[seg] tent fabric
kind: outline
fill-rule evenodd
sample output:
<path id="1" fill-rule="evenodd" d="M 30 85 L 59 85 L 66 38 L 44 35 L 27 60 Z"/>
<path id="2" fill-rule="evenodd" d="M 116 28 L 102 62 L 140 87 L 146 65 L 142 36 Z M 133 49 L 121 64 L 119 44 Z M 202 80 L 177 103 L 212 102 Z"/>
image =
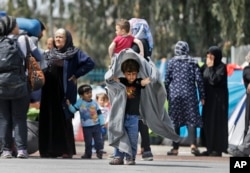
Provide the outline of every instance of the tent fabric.
<path id="1" fill-rule="evenodd" d="M 244 133 L 245 121 L 245 87 L 244 85 L 242 76 L 243 70 L 240 66 L 233 64 L 227 64 L 227 69 L 229 73 L 228 78 L 229 101 L 228 122 L 228 130 L 229 134 L 228 138 L 230 146 L 231 145 L 237 145 L 241 143 L 242 143 Z M 186 127 L 185 126 L 181 128 L 180 133 L 180 137 L 184 138 L 188 137 L 188 132 Z M 200 130 L 201 129 L 197 128 L 198 136 L 199 138 L 199 134 Z M 200 109 L 202 109 L 202 106 L 200 106 Z"/>
<path id="2" fill-rule="evenodd" d="M 236 146 L 240 145 L 243 141 L 244 136 L 244 132 L 245 126 L 244 127 L 245 121 L 245 110 L 246 96 L 245 94 L 241 100 L 240 100 L 232 114 L 229 119 L 228 124 L 228 130 L 229 138 L 228 136 L 229 143 L 230 145 L 234 145 Z"/>

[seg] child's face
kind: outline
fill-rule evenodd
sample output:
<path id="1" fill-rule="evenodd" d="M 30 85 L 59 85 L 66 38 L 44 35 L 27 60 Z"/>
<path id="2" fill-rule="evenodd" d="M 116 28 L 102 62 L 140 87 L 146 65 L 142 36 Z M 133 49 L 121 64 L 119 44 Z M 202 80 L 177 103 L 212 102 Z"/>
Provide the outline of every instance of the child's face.
<path id="1" fill-rule="evenodd" d="M 137 76 L 138 72 L 125 72 L 124 75 L 126 79 L 127 79 L 129 83 L 133 83 L 137 78 Z"/>
<path id="2" fill-rule="evenodd" d="M 102 107 L 104 107 L 106 102 L 105 98 L 103 97 L 99 97 L 97 100 L 98 104 Z"/>
<path id="3" fill-rule="evenodd" d="M 124 33 L 122 29 L 121 29 L 119 25 L 116 25 L 115 30 L 116 28 L 116 35 L 123 35 Z"/>
<path id="4" fill-rule="evenodd" d="M 85 92 L 83 92 L 85 93 L 81 96 L 83 100 L 87 101 L 91 101 L 92 99 L 92 90 L 89 91 Z"/>

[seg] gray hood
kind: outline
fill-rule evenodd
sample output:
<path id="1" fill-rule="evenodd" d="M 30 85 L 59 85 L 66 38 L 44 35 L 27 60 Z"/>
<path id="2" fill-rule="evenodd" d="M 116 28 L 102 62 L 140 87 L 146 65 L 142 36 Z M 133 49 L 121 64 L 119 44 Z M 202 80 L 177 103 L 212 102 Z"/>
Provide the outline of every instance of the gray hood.
<path id="1" fill-rule="evenodd" d="M 113 58 L 113 61 L 110 69 L 105 73 L 105 79 L 111 104 L 110 121 L 108 127 L 108 140 L 110 145 L 117 148 L 122 151 L 131 155 L 132 155 L 131 145 L 129 141 L 128 136 L 124 129 L 123 124 L 125 113 L 126 97 L 126 89 L 124 85 L 111 79 L 114 77 L 124 77 L 121 71 L 121 63 L 128 59 L 133 59 L 137 61 L 140 65 L 140 70 L 138 74 L 138 78 L 143 78 L 150 77 L 151 83 L 141 90 L 140 115 L 143 120 L 153 132 L 163 137 L 165 137 L 177 142 L 181 139 L 175 132 L 172 123 L 168 114 L 164 107 L 164 104 L 167 98 L 166 92 L 160 78 L 160 74 L 158 70 L 152 61 L 147 62 L 145 59 L 131 49 L 126 49 L 121 51 L 119 55 Z"/>

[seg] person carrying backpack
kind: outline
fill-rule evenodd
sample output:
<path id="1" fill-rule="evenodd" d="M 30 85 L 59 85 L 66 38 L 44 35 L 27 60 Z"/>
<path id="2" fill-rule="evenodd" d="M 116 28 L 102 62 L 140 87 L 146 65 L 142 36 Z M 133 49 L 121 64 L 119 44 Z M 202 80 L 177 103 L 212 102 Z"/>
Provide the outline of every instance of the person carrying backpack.
<path id="1" fill-rule="evenodd" d="M 12 158 L 12 149 L 13 145 L 12 136 L 12 130 L 14 131 L 14 135 L 15 143 L 17 150 L 17 158 L 28 158 L 27 147 L 27 121 L 26 123 L 27 116 L 27 112 L 29 105 L 29 93 L 27 82 L 27 76 L 25 72 L 25 59 L 27 51 L 24 35 L 19 36 L 19 29 L 15 18 L 11 16 L 5 16 L 0 19 L 0 138 L 2 141 L 2 148 L 3 150 L 1 156 L 3 158 Z M 31 45 L 34 55 L 36 52 L 36 46 L 35 48 Z"/>

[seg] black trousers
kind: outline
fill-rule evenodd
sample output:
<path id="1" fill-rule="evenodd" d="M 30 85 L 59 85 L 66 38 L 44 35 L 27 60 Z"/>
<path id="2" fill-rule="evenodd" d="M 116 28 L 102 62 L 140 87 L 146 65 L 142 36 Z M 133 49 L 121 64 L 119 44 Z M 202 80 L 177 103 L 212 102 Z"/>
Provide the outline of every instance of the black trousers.
<path id="1" fill-rule="evenodd" d="M 190 142 L 190 145 L 193 144 L 196 146 L 197 144 L 196 139 L 197 141 L 196 127 L 193 127 L 188 125 L 187 127 L 188 129 L 188 134 Z M 179 149 L 179 143 L 175 142 L 173 142 L 172 145 L 173 145 L 173 149 L 177 149 L 175 150 Z M 180 128 L 175 128 L 175 132 L 179 135 L 180 135 Z"/>
<path id="2" fill-rule="evenodd" d="M 149 151 L 151 151 L 150 145 L 149 130 L 147 125 L 142 122 L 144 121 L 140 120 L 139 121 L 139 130 L 141 137 L 141 148 L 145 149 L 144 150 L 144 152 Z"/>

